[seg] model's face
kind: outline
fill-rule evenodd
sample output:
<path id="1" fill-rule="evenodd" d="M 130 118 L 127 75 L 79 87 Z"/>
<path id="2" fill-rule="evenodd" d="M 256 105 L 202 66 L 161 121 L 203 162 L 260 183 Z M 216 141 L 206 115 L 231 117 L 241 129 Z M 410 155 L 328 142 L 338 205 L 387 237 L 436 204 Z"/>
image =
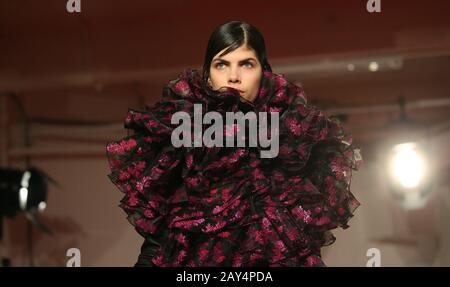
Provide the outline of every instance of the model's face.
<path id="1" fill-rule="evenodd" d="M 225 49 L 216 54 L 211 62 L 210 71 L 210 77 L 209 82 L 213 89 L 217 90 L 223 87 L 231 87 L 240 91 L 240 96 L 252 102 L 256 99 L 262 74 L 262 68 L 254 50 L 250 49 L 244 45 L 221 57 L 219 56 Z"/>

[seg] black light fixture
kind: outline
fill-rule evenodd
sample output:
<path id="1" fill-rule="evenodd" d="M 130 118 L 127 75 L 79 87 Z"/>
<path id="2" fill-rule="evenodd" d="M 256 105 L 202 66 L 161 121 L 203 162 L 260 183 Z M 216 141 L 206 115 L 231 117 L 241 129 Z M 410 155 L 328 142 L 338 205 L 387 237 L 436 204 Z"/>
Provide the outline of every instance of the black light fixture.
<path id="1" fill-rule="evenodd" d="M 23 212 L 28 220 L 39 229 L 49 234 L 51 234 L 50 230 L 44 225 L 40 223 L 37 217 L 37 213 L 41 212 L 46 208 L 47 190 L 47 181 L 48 177 L 42 172 L 34 168 L 30 168 L 25 170 L 0 168 L 0 243 L 3 239 L 3 217 L 15 217 L 18 213 Z M 10 266 L 10 259 L 2 256 L 0 266 Z"/>
<path id="2" fill-rule="evenodd" d="M 37 214 L 43 212 L 47 205 L 47 193 L 48 181 L 58 186 L 56 182 L 43 172 L 35 168 L 29 168 L 25 170 L 15 169 L 6 169 L 0 168 L 0 220 L 1 222 L 3 217 L 13 217 L 22 211 L 26 217 L 35 227 L 44 232 L 51 235 L 52 233 L 49 229 L 38 220 Z"/>
<path id="3" fill-rule="evenodd" d="M 0 216 L 13 217 L 19 212 L 40 212 L 44 210 L 46 206 L 47 192 L 47 182 L 45 174 L 34 168 L 26 169 L 28 170 L 10 169 L 0 169 Z"/>

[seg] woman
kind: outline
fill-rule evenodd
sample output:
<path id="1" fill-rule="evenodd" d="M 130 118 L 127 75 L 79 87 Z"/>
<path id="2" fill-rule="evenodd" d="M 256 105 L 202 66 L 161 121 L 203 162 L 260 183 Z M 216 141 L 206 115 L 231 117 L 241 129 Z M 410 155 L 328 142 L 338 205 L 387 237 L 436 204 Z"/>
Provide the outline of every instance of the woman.
<path id="1" fill-rule="evenodd" d="M 195 70 L 189 69 L 164 87 L 162 100 L 143 111 L 129 110 L 124 126 L 134 133 L 123 139 L 106 145 L 111 171 L 109 177 L 125 195 L 120 205 L 128 215 L 128 219 L 145 239 L 136 266 L 325 266 L 320 254 L 320 248 L 336 241 L 330 230 L 339 227 L 345 228 L 354 211 L 360 204 L 349 190 L 351 173 L 360 163 L 359 153 L 345 137 L 342 128 L 314 107 L 307 104 L 302 87 L 287 82 L 283 75 L 273 74 L 267 59 L 264 40 L 257 28 L 243 22 L 233 21 L 220 26 L 212 33 L 207 47 L 202 74 Z M 172 118 L 178 111 L 196 118 L 195 105 L 202 107 L 201 115 L 211 112 L 224 117 L 232 113 L 269 113 L 280 122 L 276 128 L 274 119 L 258 126 L 264 126 L 268 134 L 279 140 L 279 148 L 269 156 L 261 157 L 262 145 L 250 145 L 250 133 L 245 133 L 243 145 L 210 146 L 201 143 L 179 146 L 173 145 L 174 131 L 180 126 Z M 243 126 L 229 123 L 223 125 L 224 137 L 236 135 Z M 206 131 L 209 126 L 204 121 L 200 123 L 200 131 Z M 199 123 L 194 121 L 194 129 L 199 128 Z"/>

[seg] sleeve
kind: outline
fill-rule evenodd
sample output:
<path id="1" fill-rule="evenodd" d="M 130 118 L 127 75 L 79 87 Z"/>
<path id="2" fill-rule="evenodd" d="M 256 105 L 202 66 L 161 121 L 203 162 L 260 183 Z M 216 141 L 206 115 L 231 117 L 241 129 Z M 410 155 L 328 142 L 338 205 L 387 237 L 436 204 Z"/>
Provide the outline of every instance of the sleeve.
<path id="1" fill-rule="evenodd" d="M 345 133 L 341 125 L 337 119 L 327 118 L 324 116 L 319 116 L 318 123 L 319 130 L 314 132 L 319 134 L 317 142 L 312 148 L 309 159 L 305 167 L 305 175 L 310 181 L 324 196 L 325 203 L 323 207 L 323 212 L 317 220 L 317 225 L 318 229 L 330 229 L 341 227 L 345 229 L 349 227 L 347 223 L 360 203 L 350 190 L 352 174 L 352 171 L 358 169 L 362 162 L 359 150 L 353 146 L 351 138 L 347 138 Z"/>
<path id="2" fill-rule="evenodd" d="M 128 220 L 135 228 L 138 233 L 145 238 L 141 257 L 151 255 L 160 246 L 160 242 L 164 241 L 167 236 L 166 220 L 168 212 L 168 200 L 174 190 L 181 182 L 181 163 L 183 156 L 183 148 L 175 148 L 170 141 L 171 133 L 173 129 L 170 123 L 170 116 L 176 108 L 176 102 L 159 102 L 152 108 L 147 108 L 142 112 L 129 109 L 125 122 L 125 127 L 128 131 L 128 136 L 120 140 L 107 144 L 106 151 L 111 172 L 108 176 L 124 195 L 119 206 L 126 212 Z"/>
<path id="3" fill-rule="evenodd" d="M 354 146 L 351 139 L 345 132 L 341 124 L 335 119 L 326 117 L 322 112 L 307 104 L 302 98 L 298 98 L 292 107 L 285 116 L 283 123 L 285 132 L 283 136 L 285 145 L 279 148 L 289 150 L 289 157 L 285 158 L 283 165 L 288 173 L 301 178 L 297 188 L 301 193 L 300 199 L 292 206 L 291 212 L 299 223 L 312 235 L 320 246 L 329 245 L 336 240 L 330 230 L 341 227 L 345 229 L 349 227 L 348 222 L 353 215 L 355 210 L 360 204 L 350 190 L 352 171 L 357 170 L 362 163 L 359 149 Z"/>

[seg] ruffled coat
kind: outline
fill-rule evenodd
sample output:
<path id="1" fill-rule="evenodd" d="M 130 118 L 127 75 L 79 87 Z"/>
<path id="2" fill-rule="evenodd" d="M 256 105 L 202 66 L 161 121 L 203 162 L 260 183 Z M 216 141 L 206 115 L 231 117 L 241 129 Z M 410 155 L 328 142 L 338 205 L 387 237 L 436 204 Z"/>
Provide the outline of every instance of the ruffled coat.
<path id="1" fill-rule="evenodd" d="M 325 266 L 320 254 L 320 247 L 331 244 L 336 240 L 331 231 L 338 227 L 347 228 L 349 220 L 360 203 L 349 190 L 352 171 L 357 169 L 361 162 L 359 151 L 346 136 L 339 123 L 327 117 L 320 111 L 307 103 L 303 89 L 287 81 L 284 76 L 264 71 L 257 99 L 253 102 L 245 101 L 234 88 L 215 91 L 202 84 L 201 73 L 192 69 L 188 69 L 176 79 L 171 81 L 164 87 L 162 100 L 142 111 L 129 109 L 124 125 L 129 131 L 128 137 L 107 144 L 107 154 L 111 171 L 109 178 L 125 194 L 119 206 L 127 213 L 130 222 L 145 239 L 137 266 L 146 266 Z M 215 111 L 223 115 L 227 112 L 279 112 L 279 154 L 273 158 L 260 158 L 261 147 L 174 147 L 171 143 L 171 133 L 178 126 L 170 123 L 174 112 L 183 111 L 193 116 L 193 104 L 202 104 L 203 113 Z"/>

